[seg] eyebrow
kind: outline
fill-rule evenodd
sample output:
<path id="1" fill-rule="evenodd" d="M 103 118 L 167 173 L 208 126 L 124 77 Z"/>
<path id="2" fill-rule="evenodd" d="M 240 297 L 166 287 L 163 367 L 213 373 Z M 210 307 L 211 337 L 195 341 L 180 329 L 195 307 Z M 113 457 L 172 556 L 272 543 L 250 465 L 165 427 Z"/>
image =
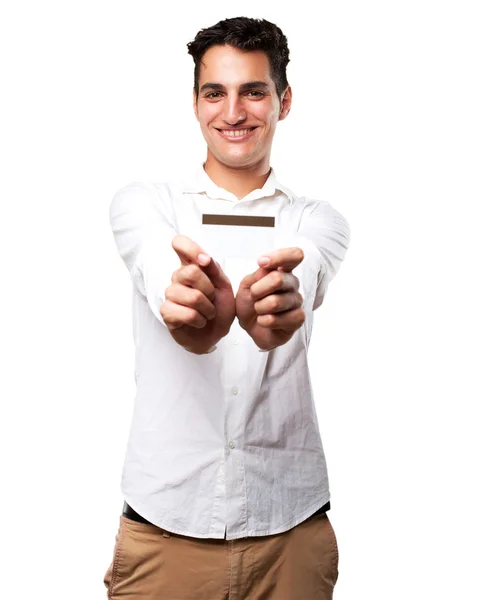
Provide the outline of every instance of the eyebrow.
<path id="1" fill-rule="evenodd" d="M 252 89 L 257 89 L 259 88 L 269 92 L 269 87 L 267 83 L 263 81 L 252 81 L 240 85 L 239 90 L 241 92 L 246 91 Z M 201 86 L 200 93 L 207 89 L 210 89 L 216 91 L 225 91 L 225 86 L 219 83 L 207 82 Z"/>

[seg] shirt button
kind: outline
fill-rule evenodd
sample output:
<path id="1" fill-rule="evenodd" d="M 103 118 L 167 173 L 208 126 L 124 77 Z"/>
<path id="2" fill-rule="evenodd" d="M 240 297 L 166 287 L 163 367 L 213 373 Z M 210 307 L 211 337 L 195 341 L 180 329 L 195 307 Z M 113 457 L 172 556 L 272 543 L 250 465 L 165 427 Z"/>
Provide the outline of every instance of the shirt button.
<path id="1" fill-rule="evenodd" d="M 235 447 L 235 445 L 233 441 L 230 441 L 228 445 L 229 445 L 229 448 L 234 449 Z"/>
<path id="2" fill-rule="evenodd" d="M 235 386 L 233 386 L 231 392 L 232 390 L 233 395 L 237 395 L 238 393 L 238 388 Z"/>
<path id="3" fill-rule="evenodd" d="M 233 340 L 233 345 L 237 345 L 238 343 L 238 341 L 237 340 Z"/>

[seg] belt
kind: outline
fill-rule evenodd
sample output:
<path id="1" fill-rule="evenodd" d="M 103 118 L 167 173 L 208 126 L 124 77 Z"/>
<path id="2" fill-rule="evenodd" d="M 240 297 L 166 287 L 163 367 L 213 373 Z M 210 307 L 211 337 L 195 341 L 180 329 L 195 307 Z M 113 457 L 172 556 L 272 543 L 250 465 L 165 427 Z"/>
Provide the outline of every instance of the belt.
<path id="1" fill-rule="evenodd" d="M 123 510 L 123 515 L 130 519 L 140 522 L 154 525 L 135 511 L 132 507 L 128 505 L 125 500 Z M 330 509 L 330 503 L 329 501 L 315 512 L 311 517 L 325 512 Z"/>
<path id="2" fill-rule="evenodd" d="M 123 515 L 130 519 L 140 522 L 148 524 L 152 524 L 152 523 L 148 521 L 134 510 L 131 506 L 128 505 L 126 501 L 124 502 L 123 511 Z"/>
<path id="3" fill-rule="evenodd" d="M 330 503 L 328 500 L 328 502 L 318 509 L 312 516 L 314 516 L 325 512 L 329 510 L 330 510 Z"/>

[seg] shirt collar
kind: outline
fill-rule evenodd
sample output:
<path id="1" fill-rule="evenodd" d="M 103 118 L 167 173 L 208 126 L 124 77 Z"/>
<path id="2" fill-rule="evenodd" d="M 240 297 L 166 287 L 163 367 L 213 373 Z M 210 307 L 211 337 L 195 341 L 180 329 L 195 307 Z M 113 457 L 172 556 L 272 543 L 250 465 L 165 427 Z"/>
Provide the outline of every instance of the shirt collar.
<path id="1" fill-rule="evenodd" d="M 193 175 L 182 187 L 183 193 L 200 193 L 204 192 L 211 198 L 219 198 L 239 202 L 234 194 L 220 187 L 213 182 L 204 169 L 204 162 L 196 170 Z M 285 186 L 278 181 L 273 168 L 271 168 L 269 176 L 261 189 L 255 189 L 244 197 L 241 201 L 258 199 L 274 195 L 277 189 L 287 196 L 290 204 L 292 204 L 294 196 L 292 192 Z"/>

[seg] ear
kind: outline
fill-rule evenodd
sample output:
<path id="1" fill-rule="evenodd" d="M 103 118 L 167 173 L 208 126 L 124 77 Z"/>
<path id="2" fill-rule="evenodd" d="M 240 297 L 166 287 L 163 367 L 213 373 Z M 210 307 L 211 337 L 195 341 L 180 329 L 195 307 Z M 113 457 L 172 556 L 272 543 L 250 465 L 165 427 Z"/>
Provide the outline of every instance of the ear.
<path id="1" fill-rule="evenodd" d="M 198 115 L 197 102 L 197 98 L 196 93 L 194 87 L 193 90 L 193 108 L 196 119 L 199 121 Z"/>
<path id="2" fill-rule="evenodd" d="M 288 86 L 282 95 L 280 112 L 278 120 L 282 120 L 286 118 L 286 117 L 290 111 L 292 102 L 292 91 L 291 86 Z"/>

